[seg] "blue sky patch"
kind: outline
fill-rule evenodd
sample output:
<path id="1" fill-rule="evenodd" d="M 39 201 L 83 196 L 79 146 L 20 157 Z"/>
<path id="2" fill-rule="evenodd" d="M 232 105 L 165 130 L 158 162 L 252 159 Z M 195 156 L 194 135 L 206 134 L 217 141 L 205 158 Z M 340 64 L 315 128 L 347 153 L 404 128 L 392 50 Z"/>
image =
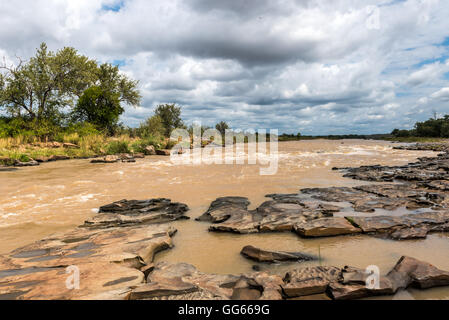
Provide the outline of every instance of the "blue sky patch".
<path id="1" fill-rule="evenodd" d="M 115 60 L 114 60 L 110 63 L 113 65 L 120 67 L 122 67 L 126 65 L 126 60 L 123 60 L 117 59 Z"/>
<path id="2" fill-rule="evenodd" d="M 418 68 L 428 64 L 437 63 L 435 62 L 445 63 L 446 60 L 449 59 L 449 56 L 447 55 L 443 55 L 443 56 L 436 58 L 428 59 L 424 60 L 414 66 Z"/>
<path id="3" fill-rule="evenodd" d="M 119 12 L 123 7 L 124 6 L 124 2 L 123 0 L 121 1 L 117 1 L 116 3 L 109 5 L 104 5 L 102 6 L 102 10 L 107 11 Z"/>

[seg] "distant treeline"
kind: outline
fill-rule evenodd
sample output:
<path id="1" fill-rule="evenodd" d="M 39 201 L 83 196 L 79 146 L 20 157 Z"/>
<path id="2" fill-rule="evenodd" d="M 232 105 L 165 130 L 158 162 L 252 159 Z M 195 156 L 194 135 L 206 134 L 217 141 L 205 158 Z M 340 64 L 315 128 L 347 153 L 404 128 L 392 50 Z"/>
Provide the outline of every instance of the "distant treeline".
<path id="1" fill-rule="evenodd" d="M 345 135 L 327 135 L 313 136 L 299 135 L 287 134 L 283 134 L 279 136 L 279 141 L 287 141 L 310 140 L 320 139 L 333 140 L 352 139 L 375 140 L 381 140 L 388 139 L 393 136 L 389 134 L 384 134 L 362 135 L 353 134 Z"/>
<path id="2" fill-rule="evenodd" d="M 449 115 L 445 115 L 444 117 L 440 118 L 435 118 L 422 122 L 417 122 L 412 130 L 403 130 L 395 129 L 391 134 L 396 137 L 420 137 L 443 138 L 449 138 Z"/>

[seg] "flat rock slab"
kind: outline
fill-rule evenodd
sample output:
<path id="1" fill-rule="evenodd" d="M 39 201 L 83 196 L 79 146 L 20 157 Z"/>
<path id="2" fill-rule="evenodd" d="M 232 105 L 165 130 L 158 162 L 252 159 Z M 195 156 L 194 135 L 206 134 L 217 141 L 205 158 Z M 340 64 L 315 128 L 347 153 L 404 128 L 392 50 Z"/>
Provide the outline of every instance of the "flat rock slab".
<path id="1" fill-rule="evenodd" d="M 365 185 L 352 188 L 344 187 L 318 188 L 301 190 L 302 193 L 310 195 L 313 199 L 330 202 L 350 202 L 354 211 L 361 212 L 373 212 L 377 209 L 394 210 L 403 207 L 411 209 L 428 208 L 432 208 L 436 209 L 443 208 L 447 195 L 443 193 L 438 193 L 423 189 L 418 189 L 416 185 L 410 184 L 384 184 L 380 185 Z"/>
<path id="2" fill-rule="evenodd" d="M 163 199 L 154 199 L 141 201 L 135 200 L 123 200 L 104 206 L 100 208 L 99 214 L 90 219 L 85 222 L 84 227 L 91 228 L 107 228 L 121 226 L 128 226 L 146 224 L 169 222 L 181 219 L 190 219 L 184 215 L 190 209 L 184 204 L 171 202 L 171 200 L 161 198 Z"/>
<path id="3" fill-rule="evenodd" d="M 204 221 L 214 223 L 218 223 L 223 222 L 227 220 L 233 216 L 237 215 L 236 211 L 241 210 L 244 215 L 247 210 L 250 203 L 248 199 L 243 197 L 222 197 L 224 198 L 219 198 L 212 202 L 207 212 L 195 220 L 200 221 Z"/>
<path id="4" fill-rule="evenodd" d="M 156 155 L 165 156 L 170 156 L 171 154 L 171 150 L 167 150 L 163 149 L 165 150 L 156 150 Z"/>
<path id="5" fill-rule="evenodd" d="M 154 269 L 149 275 L 147 279 L 147 284 L 143 284 L 137 287 L 129 293 L 128 299 L 153 299 L 180 300 L 191 299 L 195 300 L 199 299 L 242 300 L 282 300 L 281 289 L 283 282 L 281 277 L 262 272 L 242 275 L 224 275 L 206 274 L 199 271 L 193 266 L 185 263 L 173 264 L 162 262 L 156 265 Z"/>
<path id="6" fill-rule="evenodd" d="M 338 281 L 341 276 L 341 272 L 340 268 L 334 267 L 316 266 L 318 267 L 308 267 L 300 269 L 297 269 L 287 272 L 283 280 L 282 290 L 286 298 L 291 298 L 307 296 L 321 294 L 325 293 L 330 283 Z"/>
<path id="7" fill-rule="evenodd" d="M 378 296 L 386 296 L 396 294 L 399 290 L 414 287 L 420 289 L 424 289 L 442 286 L 449 286 L 449 273 L 441 270 L 430 264 L 413 258 L 404 256 L 399 260 L 394 268 L 385 276 L 377 275 L 367 271 L 352 267 L 345 267 L 342 269 L 335 267 L 320 266 L 297 269 L 287 272 L 283 280 L 284 284 L 281 285 L 283 294 L 286 299 L 291 299 L 301 297 L 312 297 L 318 294 L 325 294 L 330 298 L 337 300 L 350 300 Z"/>
<path id="8" fill-rule="evenodd" d="M 394 149 L 401 150 L 406 150 L 425 151 L 437 151 L 435 152 L 448 151 L 449 149 L 449 148 L 448 144 L 442 143 L 418 143 L 414 144 L 408 144 L 394 147 Z"/>
<path id="9" fill-rule="evenodd" d="M 260 262 L 269 262 L 271 263 L 283 261 L 309 261 L 316 260 L 316 257 L 306 254 L 298 252 L 271 251 L 264 250 L 251 246 L 247 246 L 242 249 L 241 254 L 246 257 L 253 260 Z"/>
<path id="10" fill-rule="evenodd" d="M 400 259 L 392 270 L 385 276 L 378 278 L 378 285 L 370 286 L 367 285 L 366 280 L 368 275 L 364 271 L 354 268 L 346 268 L 342 270 L 342 280 L 331 283 L 328 289 L 328 293 L 333 299 L 340 300 L 348 300 L 365 298 L 375 296 L 395 295 L 399 290 L 406 289 L 411 286 L 416 288 L 423 289 L 449 285 L 449 272 L 443 271 L 428 263 L 409 257 L 404 256 Z"/>
<path id="11" fill-rule="evenodd" d="M 92 160 L 91 161 L 92 164 L 99 163 L 110 164 L 119 162 L 128 163 L 135 163 L 137 158 L 142 158 L 145 156 L 142 154 L 118 154 L 116 155 L 108 155 L 103 157 L 99 157 Z"/>
<path id="12" fill-rule="evenodd" d="M 302 189 L 298 194 L 273 194 L 266 196 L 273 199 L 265 202 L 255 210 L 248 210 L 249 204 L 248 198 L 236 197 L 228 197 L 220 198 L 213 202 L 208 210 L 197 220 L 211 223 L 209 230 L 215 232 L 228 232 L 242 234 L 269 232 L 294 232 L 302 237 L 326 237 L 362 233 L 386 236 L 394 240 L 424 239 L 429 232 L 449 232 L 449 221 L 443 218 L 449 210 L 449 193 L 445 192 L 446 180 L 437 179 L 433 176 L 426 180 L 403 179 L 401 183 L 372 184 L 353 187 L 339 187 Z M 435 158 L 421 158 L 419 162 L 397 167 L 367 166 L 356 168 L 344 168 L 346 172 L 377 175 L 375 179 L 360 177 L 361 180 L 378 181 L 394 181 L 400 178 L 395 176 L 398 172 L 411 172 L 415 175 L 425 174 L 430 170 L 444 176 L 449 172 L 449 156 L 444 153 Z M 388 174 L 388 179 L 378 178 Z"/>
<path id="13" fill-rule="evenodd" d="M 354 179 L 367 181 L 386 182 L 401 181 L 405 182 L 428 183 L 435 181 L 449 180 L 449 149 L 447 144 L 433 145 L 429 144 L 425 145 L 407 146 L 401 147 L 402 149 L 413 150 L 440 151 L 445 151 L 436 157 L 430 158 L 431 157 L 420 158 L 418 162 L 409 164 L 404 166 L 382 166 L 378 165 L 374 166 L 364 166 L 357 168 L 341 168 L 345 173 L 345 177 Z"/>
<path id="14" fill-rule="evenodd" d="M 16 292 L 16 299 L 69 299 L 100 298 L 123 299 L 130 287 L 138 285 L 144 282 L 145 274 L 139 270 L 153 261 L 154 255 L 158 252 L 172 247 L 171 237 L 175 234 L 176 230 L 166 225 L 153 225 L 142 227 L 111 228 L 106 230 L 95 230 L 83 228 L 78 228 L 69 233 L 54 235 L 33 244 L 14 251 L 0 260 L 0 296 Z M 65 285 L 70 273 L 66 273 L 68 266 L 75 266 L 79 272 L 80 290 L 71 290 Z"/>
<path id="15" fill-rule="evenodd" d="M 154 269 L 152 263 L 156 253 L 172 247 L 172 238 L 177 230 L 167 224 L 161 224 L 160 221 L 171 221 L 176 217 L 181 217 L 187 209 L 185 205 L 171 202 L 167 199 L 153 199 L 145 201 L 120 201 L 100 208 L 103 215 L 120 215 L 133 218 L 132 223 L 108 223 L 102 222 L 97 225 L 93 223 L 79 227 L 70 232 L 57 234 L 14 251 L 7 255 L 0 256 L 0 297 L 19 299 L 125 299 L 132 288 L 145 283 L 147 274 Z M 70 276 L 79 272 L 79 289 L 67 286 Z M 140 218 L 150 213 L 159 214 L 160 218 L 149 220 Z"/>
<path id="16" fill-rule="evenodd" d="M 439 231 L 437 232 L 447 231 L 446 227 L 449 220 L 449 210 L 441 210 L 443 211 L 428 212 L 404 215 L 402 216 L 385 216 L 363 217 L 346 217 L 354 225 L 361 229 L 365 233 L 369 233 L 384 234 L 395 240 L 403 240 L 425 238 L 429 232 Z"/>
<path id="17" fill-rule="evenodd" d="M 402 257 L 393 269 L 387 276 L 389 279 L 396 279 L 397 284 L 397 288 L 405 288 L 411 285 L 412 286 L 421 289 L 425 289 L 442 286 L 449 286 L 449 272 L 443 271 L 428 263 L 409 257 Z"/>
<path id="18" fill-rule="evenodd" d="M 175 296 L 184 295 L 190 293 L 196 292 L 199 290 L 195 285 L 183 282 L 180 278 L 175 278 L 168 280 L 161 283 L 157 283 L 152 282 L 144 285 L 139 286 L 138 288 L 131 291 L 128 297 L 129 300 L 142 300 L 166 296 Z"/>
<path id="19" fill-rule="evenodd" d="M 363 232 L 358 228 L 353 226 L 347 219 L 340 217 L 334 217 L 330 218 L 325 218 L 312 220 L 296 224 L 295 227 L 295 232 L 301 236 L 306 238 L 313 237 L 324 237 L 344 235 L 355 234 Z"/>
<path id="20" fill-rule="evenodd" d="M 303 201 L 290 195 L 272 195 L 275 200 L 265 202 L 260 207 L 255 210 L 248 210 L 249 202 L 247 198 L 235 197 L 220 198 L 213 202 L 207 212 L 196 220 L 211 222 L 210 231 L 223 232 L 229 232 L 243 234 L 265 232 L 277 232 L 294 231 L 295 225 L 300 222 L 332 216 L 333 212 L 337 212 L 340 208 L 327 204 L 318 204 L 308 201 Z"/>

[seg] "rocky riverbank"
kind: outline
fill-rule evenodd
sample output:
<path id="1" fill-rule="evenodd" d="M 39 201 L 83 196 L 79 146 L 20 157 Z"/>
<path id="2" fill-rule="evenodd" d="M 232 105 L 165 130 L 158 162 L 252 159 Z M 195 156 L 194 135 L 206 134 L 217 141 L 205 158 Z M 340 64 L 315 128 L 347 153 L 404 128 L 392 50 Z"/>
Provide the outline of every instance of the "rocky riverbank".
<path id="1" fill-rule="evenodd" d="M 29 167 L 38 166 L 44 163 L 57 161 L 70 160 L 79 160 L 92 159 L 90 163 L 102 163 L 106 164 L 122 162 L 123 163 L 131 163 L 136 162 L 136 159 L 141 159 L 147 156 L 171 156 L 171 150 L 165 149 L 158 149 L 151 145 L 144 148 L 142 152 L 119 153 L 115 154 L 107 154 L 84 156 L 76 155 L 76 152 L 71 151 L 80 149 L 80 147 L 74 144 L 67 143 L 50 142 L 52 143 L 47 143 L 43 146 L 39 144 L 33 147 L 37 150 L 41 150 L 40 148 L 46 148 L 50 150 L 60 150 L 57 152 L 66 153 L 64 154 L 56 154 L 45 156 L 44 155 L 33 157 L 24 154 L 20 159 L 16 159 L 9 157 L 0 156 L 0 168 L 15 167 Z"/>
<path id="2" fill-rule="evenodd" d="M 302 237 L 324 237 L 356 234 L 360 233 L 390 238 L 396 240 L 403 240 L 425 238 L 429 232 L 449 232 L 449 156 L 447 147 L 440 145 L 410 146 L 415 149 L 446 151 L 434 158 L 421 158 L 418 162 L 398 167 L 376 166 L 366 166 L 358 168 L 333 168 L 343 172 L 345 177 L 364 181 L 385 182 L 389 183 L 364 185 L 352 188 L 339 187 L 304 189 L 296 194 L 274 194 L 266 196 L 272 199 L 254 210 L 248 210 L 249 202 L 247 198 L 231 197 L 220 198 L 213 202 L 208 210 L 198 220 L 212 223 L 210 232 L 230 232 L 239 234 L 292 231 Z"/>
<path id="3" fill-rule="evenodd" d="M 169 222 L 185 219 L 189 209 L 186 204 L 172 202 L 168 199 L 153 199 L 142 201 L 120 201 L 101 207 L 99 213 L 71 232 L 54 235 L 0 257 L 0 299 L 234 299 L 239 300 L 254 299 L 355 299 L 383 295 L 394 295 L 397 291 L 410 287 L 424 289 L 439 286 L 449 286 L 449 272 L 443 271 L 425 262 L 403 256 L 389 273 L 381 275 L 372 287 L 373 273 L 352 267 L 328 266 L 300 267 L 302 261 L 313 261 L 319 258 L 298 252 L 276 251 L 246 246 L 236 253 L 258 262 L 277 263 L 284 261 L 294 261 L 298 264 L 283 274 L 272 274 L 265 272 L 253 272 L 241 275 L 220 275 L 204 273 L 189 264 L 154 263 L 154 257 L 158 252 L 172 248 L 172 240 L 177 231 Z M 352 188 L 324 188 L 304 189 L 296 194 L 269 194 L 271 199 L 254 210 L 249 210 L 249 200 L 242 197 L 218 198 L 198 220 L 210 224 L 210 232 L 230 232 L 238 234 L 269 232 L 293 232 L 302 237 L 322 237 L 358 235 L 362 234 L 399 240 L 423 238 L 430 232 L 447 232 L 449 228 L 449 191 L 446 186 L 448 179 L 449 157 L 447 149 L 437 149 L 441 154 L 434 158 L 422 158 L 416 163 L 398 167 L 373 166 L 358 168 L 338 168 L 348 177 L 359 180 L 381 182 Z M 80 270 L 79 290 L 67 286 L 67 280 L 73 270 Z"/>

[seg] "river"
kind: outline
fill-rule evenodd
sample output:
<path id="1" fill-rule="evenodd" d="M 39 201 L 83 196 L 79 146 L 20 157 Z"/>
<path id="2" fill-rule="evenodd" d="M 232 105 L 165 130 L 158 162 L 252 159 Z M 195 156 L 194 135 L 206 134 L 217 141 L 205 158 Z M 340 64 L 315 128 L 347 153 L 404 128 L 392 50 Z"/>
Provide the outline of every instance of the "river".
<path id="1" fill-rule="evenodd" d="M 266 200 L 265 195 L 275 193 L 297 193 L 301 188 L 339 186 L 353 186 L 367 183 L 344 178 L 339 171 L 331 171 L 332 167 L 371 165 L 402 165 L 413 161 L 422 156 L 433 156 L 433 152 L 393 150 L 393 144 L 381 141 L 346 140 L 340 141 L 314 140 L 279 143 L 279 168 L 277 174 L 269 176 L 261 176 L 259 165 L 175 165 L 167 158 L 154 156 L 139 160 L 135 163 L 91 164 L 89 160 L 74 160 L 49 163 L 40 166 L 0 172 L 0 255 L 59 231 L 69 230 L 83 223 L 85 219 L 95 215 L 99 206 L 123 199 L 146 199 L 163 197 L 188 204 L 191 209 L 188 214 L 192 219 L 173 223 L 179 232 L 174 238 L 175 248 L 156 255 L 158 261 L 185 262 L 195 265 L 201 271 L 213 273 L 239 273 L 251 271 L 253 263 L 240 256 L 239 252 L 247 244 L 270 250 L 299 251 L 321 256 L 323 265 L 366 267 L 372 265 L 378 266 L 384 275 L 403 254 L 434 264 L 441 269 L 449 270 L 449 239 L 447 234 L 431 234 L 426 240 L 399 242 L 361 235 L 316 239 L 302 239 L 291 233 L 244 235 L 208 233 L 209 224 L 197 222 L 193 219 L 202 214 L 216 198 L 224 196 L 242 196 L 250 198 L 253 209 Z M 449 288 L 438 288 L 430 290 L 401 292 L 396 298 L 437 299 L 449 299 Z M 292 268 L 292 264 L 263 265 L 261 269 L 279 273 Z M 309 262 L 301 265 L 314 264 L 318 262 Z"/>

